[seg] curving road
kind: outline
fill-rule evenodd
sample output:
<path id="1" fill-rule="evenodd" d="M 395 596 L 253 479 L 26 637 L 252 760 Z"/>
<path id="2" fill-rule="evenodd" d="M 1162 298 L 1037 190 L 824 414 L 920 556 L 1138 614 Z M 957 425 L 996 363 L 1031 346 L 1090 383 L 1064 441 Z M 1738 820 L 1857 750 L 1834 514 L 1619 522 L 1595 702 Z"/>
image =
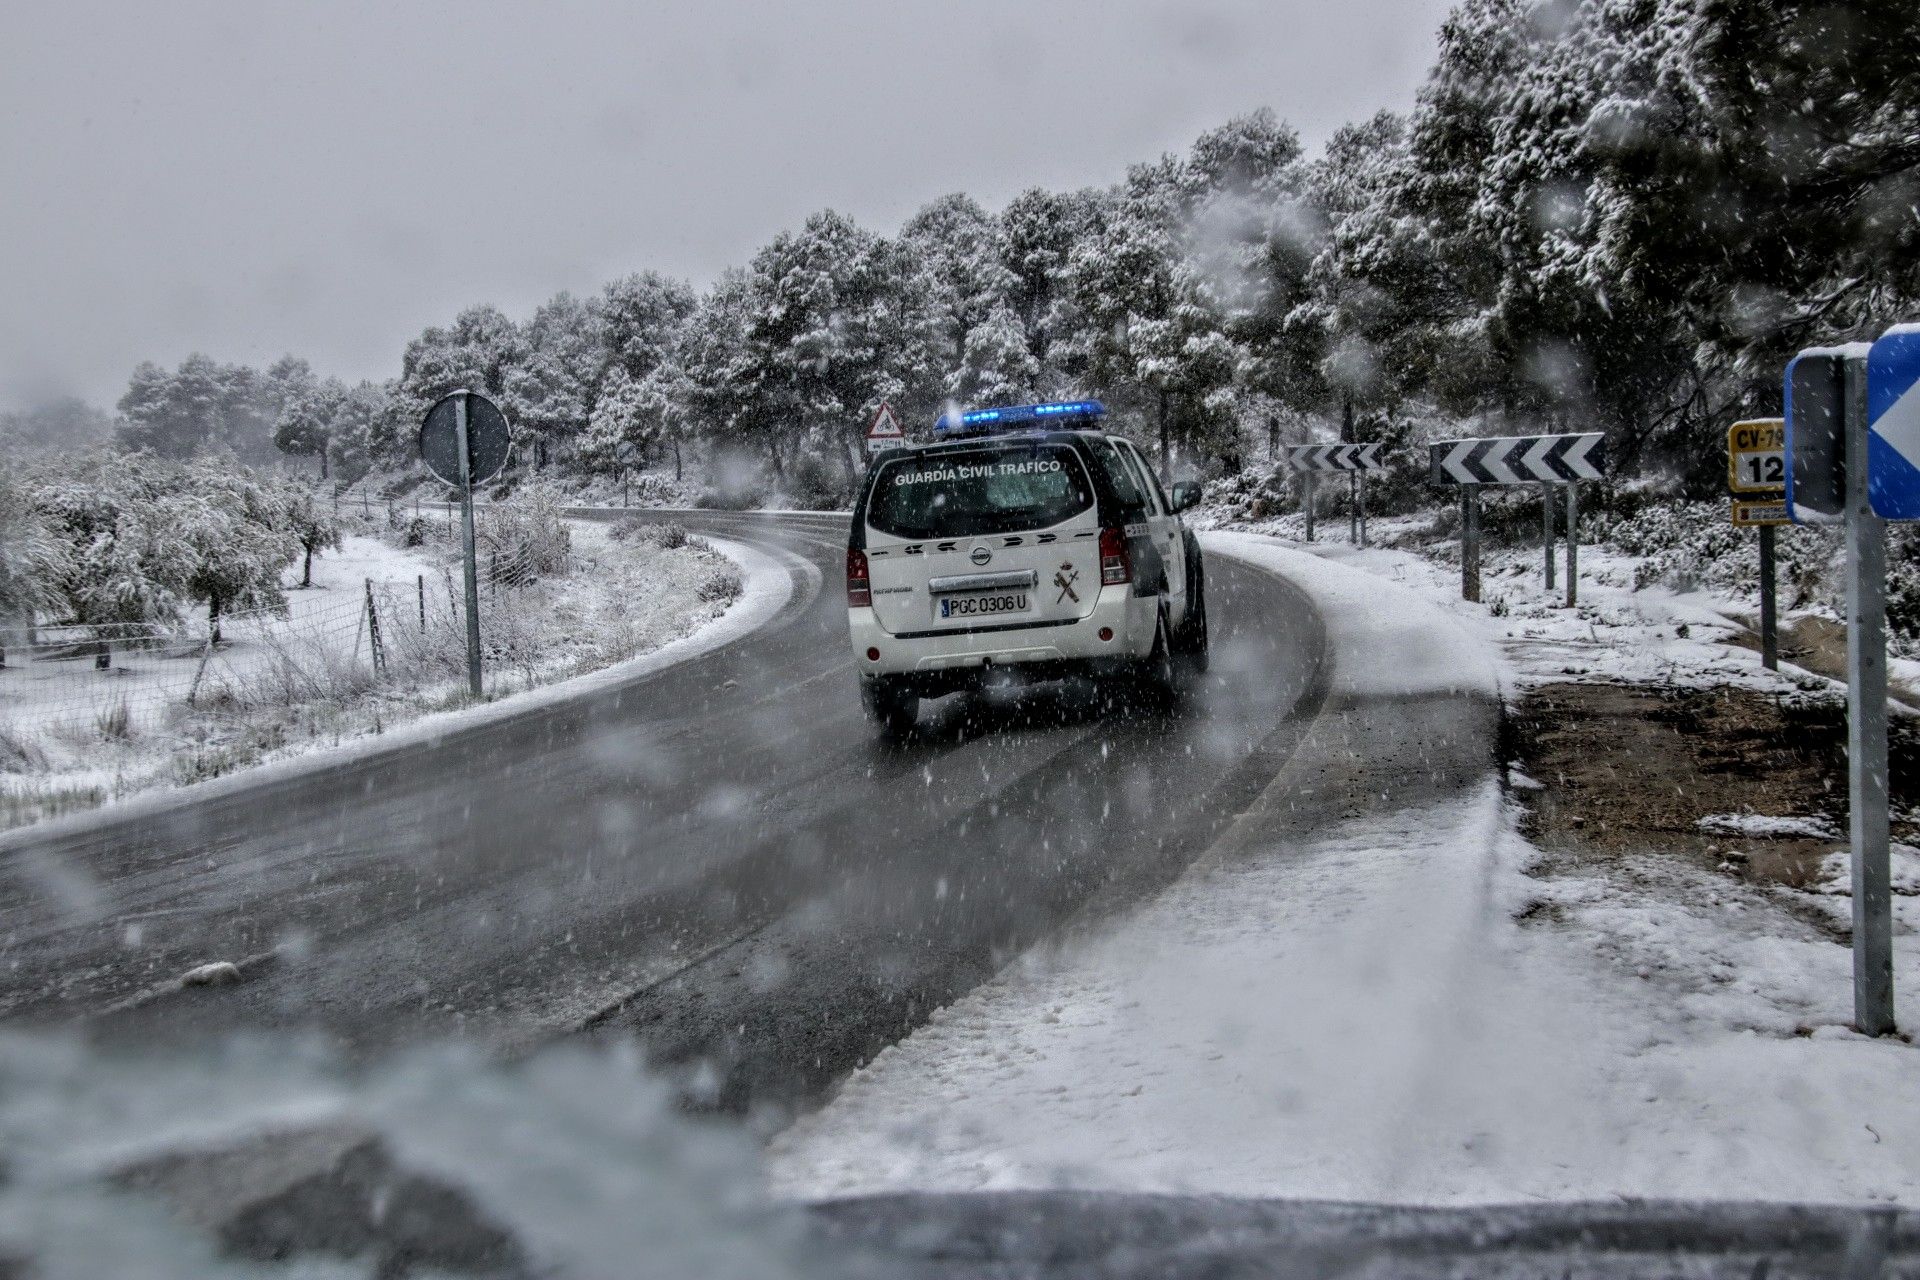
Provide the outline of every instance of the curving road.
<path id="1" fill-rule="evenodd" d="M 1090 690 L 1052 686 L 1025 698 L 948 699 L 924 709 L 917 739 L 895 748 L 877 742 L 858 711 L 838 583 L 844 552 L 844 517 L 678 514 L 690 528 L 753 545 L 789 565 L 794 595 L 765 628 L 704 656 L 545 708 L 327 767 L 307 769 L 155 812 L 138 811 L 0 841 L 0 1016 L 14 1023 L 80 1021 L 102 1037 L 188 1037 L 238 1028 L 319 1028 L 357 1050 L 456 1032 L 518 1049 L 570 1034 L 642 1036 L 657 1062 L 704 1065 L 687 1076 L 695 1101 L 734 1110 L 801 1103 L 1075 913 L 1113 907 L 1174 877 L 1274 778 L 1321 704 L 1327 660 L 1322 626 L 1304 596 L 1281 580 L 1221 557 L 1207 561 L 1216 661 L 1203 687 L 1171 715 L 1130 708 L 1104 714 Z M 245 979 L 232 987 L 179 989 L 177 975 L 213 958 L 241 961 Z"/>

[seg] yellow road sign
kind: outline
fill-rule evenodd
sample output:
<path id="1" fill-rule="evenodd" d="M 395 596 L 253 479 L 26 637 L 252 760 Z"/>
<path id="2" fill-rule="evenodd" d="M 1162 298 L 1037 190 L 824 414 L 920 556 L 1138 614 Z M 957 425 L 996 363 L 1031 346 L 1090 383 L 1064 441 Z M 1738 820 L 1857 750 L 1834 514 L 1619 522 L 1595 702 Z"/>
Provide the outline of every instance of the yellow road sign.
<path id="1" fill-rule="evenodd" d="M 1737 421 L 1728 430 L 1729 488 L 1736 493 L 1764 493 L 1784 489 L 1786 477 L 1784 419 Z"/>
<path id="2" fill-rule="evenodd" d="M 1731 503 L 1731 521 L 1734 526 L 1745 527 L 1789 524 L 1790 520 L 1785 499 L 1763 500 L 1744 500 L 1735 498 Z"/>

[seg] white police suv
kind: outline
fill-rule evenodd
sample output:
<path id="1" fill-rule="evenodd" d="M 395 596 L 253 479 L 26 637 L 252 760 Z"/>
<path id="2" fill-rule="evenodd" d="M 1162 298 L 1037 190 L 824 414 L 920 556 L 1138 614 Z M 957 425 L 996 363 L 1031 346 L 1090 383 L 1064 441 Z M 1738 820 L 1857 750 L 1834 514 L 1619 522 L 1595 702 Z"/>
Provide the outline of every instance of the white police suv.
<path id="1" fill-rule="evenodd" d="M 939 419 L 932 442 L 884 452 L 870 466 L 855 501 L 847 558 L 847 587 L 851 637 L 864 707 L 883 731 L 898 737 L 913 726 L 921 699 L 980 686 L 1002 669 L 1036 680 L 1084 672 L 1131 677 L 1158 693 L 1171 695 L 1185 670 L 1204 670 L 1208 643 L 1203 569 L 1198 543 L 1177 514 L 1199 499 L 1198 483 L 1178 482 L 1165 494 L 1134 445 L 1097 429 L 1106 408 L 1096 400 L 977 409 Z"/>

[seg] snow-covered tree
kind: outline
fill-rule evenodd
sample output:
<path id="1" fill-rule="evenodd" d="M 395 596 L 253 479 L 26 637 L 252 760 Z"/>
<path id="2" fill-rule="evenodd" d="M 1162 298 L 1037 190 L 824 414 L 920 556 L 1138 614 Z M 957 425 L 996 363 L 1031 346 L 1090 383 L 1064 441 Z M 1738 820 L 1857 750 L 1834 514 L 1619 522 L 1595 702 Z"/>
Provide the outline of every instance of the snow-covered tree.
<path id="1" fill-rule="evenodd" d="M 631 381 L 643 380 L 674 353 L 699 299 L 687 284 L 650 272 L 641 272 L 614 281 L 606 286 L 598 302 L 603 340 L 610 359 L 623 368 Z"/>
<path id="2" fill-rule="evenodd" d="M 312 565 L 315 554 L 327 549 L 340 549 L 343 545 L 343 528 L 330 503 L 321 501 L 314 489 L 302 484 L 289 482 L 282 485 L 278 499 L 279 511 L 276 522 L 296 541 L 302 553 L 302 589 L 312 586 Z"/>
<path id="3" fill-rule="evenodd" d="M 902 228 L 898 241 L 907 254 L 901 263 L 913 270 L 916 278 L 911 287 L 921 294 L 934 326 L 935 361 L 947 371 L 947 392 L 959 395 L 957 379 L 962 356 L 971 335 L 1010 302 L 1016 278 L 1004 262 L 998 224 L 972 199 L 957 192 L 943 197 L 918 211 Z"/>
<path id="4" fill-rule="evenodd" d="M 538 308 L 521 333 L 515 360 L 503 371 L 504 410 L 519 435 L 531 445 L 535 466 L 544 466 L 555 449 L 564 449 L 586 425 L 608 361 L 597 305 L 563 292 Z"/>
<path id="5" fill-rule="evenodd" d="M 286 393 L 275 429 L 274 444 L 282 453 L 298 457 L 315 457 L 319 460 L 321 481 L 329 478 L 329 446 L 337 423 L 344 411 L 348 393 L 346 385 L 337 379 L 326 379 L 291 388 Z"/>
<path id="6" fill-rule="evenodd" d="M 61 600 L 61 585 L 70 571 L 71 549 L 56 536 L 42 512 L 33 507 L 31 490 L 16 476 L 0 475 L 0 661 L 4 660 L 4 629 L 23 624 L 30 626 L 45 612 L 57 610 Z"/>
<path id="7" fill-rule="evenodd" d="M 1040 364 L 1029 348 L 1027 335 L 1012 307 L 1002 303 L 968 332 L 957 370 L 949 379 L 950 391 L 962 406 L 1020 403 L 1040 396 Z"/>

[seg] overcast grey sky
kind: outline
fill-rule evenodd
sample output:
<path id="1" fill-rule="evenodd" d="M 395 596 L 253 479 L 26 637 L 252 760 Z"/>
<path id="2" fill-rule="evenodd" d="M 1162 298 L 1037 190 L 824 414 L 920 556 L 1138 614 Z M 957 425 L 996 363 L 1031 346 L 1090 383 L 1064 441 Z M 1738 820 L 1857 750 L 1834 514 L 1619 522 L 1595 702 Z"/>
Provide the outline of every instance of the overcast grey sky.
<path id="1" fill-rule="evenodd" d="M 413 3 L 0 0 L 0 407 L 74 393 L 110 405 L 139 359 L 174 362 L 191 351 L 258 364 L 291 350 L 346 378 L 394 376 L 406 339 L 471 302 L 494 302 L 518 317 L 557 289 L 592 290 L 614 275 L 649 266 L 704 283 L 813 210 L 830 205 L 889 233 L 922 202 L 961 189 L 996 208 L 1024 187 L 1101 184 L 1235 114 L 1268 104 L 1317 145 L 1340 123 L 1413 102 L 1448 0 L 1070 0 L 814 0 L 810 3 Z"/>

